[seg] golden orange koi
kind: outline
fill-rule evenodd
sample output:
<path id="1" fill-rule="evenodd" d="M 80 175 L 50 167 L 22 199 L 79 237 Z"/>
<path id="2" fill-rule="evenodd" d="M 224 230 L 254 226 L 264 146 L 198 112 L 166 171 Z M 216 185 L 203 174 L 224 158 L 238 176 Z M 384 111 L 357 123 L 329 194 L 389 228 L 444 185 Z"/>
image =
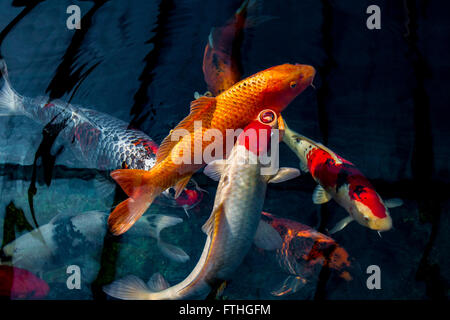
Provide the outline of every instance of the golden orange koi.
<path id="1" fill-rule="evenodd" d="M 208 129 L 214 129 L 222 135 L 222 146 L 226 145 L 227 135 L 234 136 L 233 130 L 245 128 L 263 109 L 271 109 L 278 115 L 292 100 L 312 83 L 316 71 L 312 66 L 296 64 L 283 64 L 266 69 L 239 82 L 216 97 L 202 97 L 192 102 L 189 115 L 179 123 L 163 141 L 158 151 L 156 163 L 150 171 L 126 169 L 116 170 L 111 173 L 111 177 L 121 186 L 129 198 L 118 205 L 110 215 L 108 222 L 112 233 L 116 235 L 124 233 L 138 220 L 151 204 L 156 197 L 168 188 L 174 186 L 176 198 L 184 188 L 194 173 L 206 164 L 203 158 L 203 151 L 212 143 L 203 137 L 209 135 Z M 187 134 L 180 137 L 181 130 Z M 184 158 L 180 164 L 180 157 Z M 200 126 L 196 125 L 200 121 Z"/>

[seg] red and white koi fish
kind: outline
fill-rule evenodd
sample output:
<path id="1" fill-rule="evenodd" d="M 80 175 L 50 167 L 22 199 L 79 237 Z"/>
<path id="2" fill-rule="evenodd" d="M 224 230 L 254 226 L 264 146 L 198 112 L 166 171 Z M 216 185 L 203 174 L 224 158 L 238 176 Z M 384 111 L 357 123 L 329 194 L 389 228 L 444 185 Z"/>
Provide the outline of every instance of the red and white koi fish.
<path id="1" fill-rule="evenodd" d="M 267 110 L 263 110 L 258 117 L 260 120 L 252 121 L 240 135 L 228 159 L 215 161 L 209 164 L 204 170 L 205 174 L 216 180 L 220 177 L 212 213 L 202 229 L 207 235 L 206 243 L 202 254 L 195 268 L 185 280 L 174 286 L 170 287 L 160 274 L 153 275 L 148 285 L 138 278 L 133 276 L 128 276 L 104 287 L 104 291 L 111 296 L 122 299 L 133 300 L 180 299 L 205 298 L 208 293 L 219 284 L 228 279 L 233 271 L 240 265 L 254 241 L 259 246 L 268 250 L 279 248 L 281 244 L 281 239 L 277 232 L 266 223 L 261 221 L 261 212 L 264 201 L 267 183 L 281 182 L 296 177 L 299 173 L 298 169 L 284 168 L 279 169 L 275 175 L 262 175 L 260 156 L 267 153 L 270 143 L 271 129 L 277 125 L 278 120 L 275 112 L 270 110 L 271 117 L 267 118 Z M 247 135 L 250 129 L 256 130 L 256 139 L 248 139 Z M 261 114 L 265 115 L 263 120 Z"/>
<path id="2" fill-rule="evenodd" d="M 398 199 L 392 199 L 384 202 L 366 177 L 358 170 L 354 164 L 341 157 L 323 145 L 297 133 L 289 129 L 285 122 L 285 133 L 283 139 L 286 144 L 296 153 L 300 160 L 300 168 L 306 172 L 310 172 L 313 178 L 318 184 L 313 194 L 313 202 L 316 204 L 322 204 L 327 202 L 332 198 L 348 212 L 349 216 L 340 221 L 329 233 L 333 233 L 341 230 L 349 223 L 354 220 L 362 225 L 379 232 L 386 231 L 392 228 L 392 221 L 388 209 L 402 205 L 402 200 Z"/>
<path id="3" fill-rule="evenodd" d="M 273 227 L 280 235 L 283 241 L 281 248 L 276 251 L 276 259 L 281 268 L 289 275 L 278 289 L 271 293 L 276 296 L 280 296 L 294 293 L 301 289 L 307 283 L 311 281 L 314 277 L 318 275 L 322 267 L 326 266 L 339 272 L 339 276 L 347 281 L 353 280 L 348 269 L 352 263 L 346 250 L 337 244 L 335 240 L 317 231 L 310 227 L 293 220 L 279 217 L 262 211 L 262 219 Z"/>
<path id="4" fill-rule="evenodd" d="M 59 134 L 71 148 L 78 159 L 88 167 L 103 170 L 111 170 L 123 168 L 149 170 L 155 165 L 158 146 L 148 135 L 141 131 L 128 128 L 128 123 L 103 113 L 90 109 L 78 107 L 59 100 L 49 101 L 46 97 L 31 98 L 20 96 L 11 86 L 8 76 L 6 62 L 0 59 L 0 70 L 3 77 L 3 83 L 0 90 L 0 116 L 23 115 L 43 125 L 51 123 L 56 124 L 61 124 L 62 128 Z M 158 203 L 162 204 L 175 198 L 166 190 Z M 190 192 L 201 193 L 198 188 Z M 201 200 L 201 195 L 197 195 L 197 199 Z M 199 202 L 190 205 L 192 207 Z"/>

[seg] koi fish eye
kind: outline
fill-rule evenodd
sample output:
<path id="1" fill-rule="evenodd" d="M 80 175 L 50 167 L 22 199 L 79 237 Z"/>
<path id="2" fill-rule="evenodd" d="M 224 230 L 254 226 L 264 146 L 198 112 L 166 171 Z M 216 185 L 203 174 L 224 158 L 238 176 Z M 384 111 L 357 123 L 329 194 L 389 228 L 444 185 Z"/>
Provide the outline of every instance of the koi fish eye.
<path id="1" fill-rule="evenodd" d="M 271 110 L 263 110 L 259 115 L 259 119 L 262 123 L 267 124 L 269 124 L 273 122 L 276 118 L 276 114 Z"/>
<path id="2" fill-rule="evenodd" d="M 293 88 L 295 88 L 297 86 L 297 82 L 295 81 L 291 81 L 290 83 L 290 87 Z"/>

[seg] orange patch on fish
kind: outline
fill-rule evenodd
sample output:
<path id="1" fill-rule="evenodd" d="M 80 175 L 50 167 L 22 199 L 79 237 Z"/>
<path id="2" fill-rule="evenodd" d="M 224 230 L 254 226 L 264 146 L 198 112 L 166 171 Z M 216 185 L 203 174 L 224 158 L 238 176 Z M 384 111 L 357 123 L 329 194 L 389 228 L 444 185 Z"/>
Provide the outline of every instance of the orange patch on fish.
<path id="1" fill-rule="evenodd" d="M 287 272 L 293 275 L 301 275 L 302 277 L 310 272 L 316 265 L 325 266 L 340 272 L 339 276 L 348 281 L 352 280 L 350 273 L 345 269 L 351 267 L 350 257 L 346 250 L 337 244 L 335 240 L 307 226 L 293 220 L 278 217 L 268 213 L 262 212 L 265 221 L 269 223 L 273 228 L 279 232 L 283 241 L 282 248 L 277 251 L 277 259 L 281 267 L 285 268 Z"/>

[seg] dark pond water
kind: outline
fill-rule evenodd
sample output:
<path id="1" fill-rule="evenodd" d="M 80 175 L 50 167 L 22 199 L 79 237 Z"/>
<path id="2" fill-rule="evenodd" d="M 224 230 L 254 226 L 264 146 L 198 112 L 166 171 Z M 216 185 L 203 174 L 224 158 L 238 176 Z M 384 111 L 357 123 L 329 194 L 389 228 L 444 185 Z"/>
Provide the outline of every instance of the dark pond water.
<path id="1" fill-rule="evenodd" d="M 252 248 L 223 294 L 228 299 L 447 299 L 449 294 L 450 127 L 448 123 L 450 63 L 448 56 L 450 41 L 450 5 L 436 1 L 397 1 L 266 0 L 259 9 L 263 14 L 276 17 L 244 32 L 240 60 L 245 76 L 285 62 L 309 64 L 316 68 L 315 89 L 309 88 L 291 103 L 282 114 L 292 129 L 325 144 L 358 166 L 372 182 L 383 198 L 402 198 L 404 206 L 390 210 L 395 228 L 379 237 L 377 233 L 354 223 L 332 236 L 353 258 L 353 281 L 347 282 L 330 272 L 322 272 L 303 289 L 290 296 L 274 297 L 269 293 L 286 278 L 286 273 L 268 255 Z M 242 1 L 156 0 L 68 1 L 64 0 L 18 1 L 0 1 L 0 54 L 7 63 L 12 85 L 20 94 L 30 97 L 48 96 L 109 114 L 143 131 L 159 143 L 186 114 L 194 93 L 207 90 L 202 73 L 203 53 L 211 27 L 223 25 Z M 82 213 L 91 210 L 109 211 L 123 196 L 119 192 L 104 196 L 96 187 L 95 170 L 75 160 L 73 152 L 59 137 L 52 146 L 41 125 L 22 116 L 0 117 L 0 235 L 4 245 L 38 225 L 42 226 L 61 213 Z M 171 262 L 157 250 L 155 238 L 140 234 L 117 238 L 101 235 L 99 251 L 88 248 L 74 258 L 62 247 L 39 275 L 51 286 L 46 299 L 105 299 L 101 286 L 130 273 L 147 280 L 154 272 L 161 272 L 172 285 L 180 281 L 194 268 L 203 248 L 205 236 L 200 229 L 212 209 L 216 183 L 197 172 L 194 177 L 201 187 L 209 191 L 200 205 L 190 211 L 189 219 L 181 208 L 154 206 L 149 211 L 183 217 L 183 222 L 162 232 L 164 239 L 183 248 L 192 258 L 186 263 Z M 348 214 L 333 201 L 319 207 L 312 203 L 311 197 L 315 184 L 310 175 L 305 174 L 294 180 L 268 188 L 264 211 L 295 220 L 324 232 Z M 73 264 L 79 265 L 84 276 L 80 290 L 68 290 L 66 267 Z M 381 7 L 381 30 L 368 30 L 366 9 L 371 3 Z M 68 30 L 66 9 L 73 3 L 81 8 L 81 30 Z M 381 269 L 381 290 L 368 290 L 366 268 L 375 264 Z M 298 167 L 298 158 L 283 144 L 280 153 L 281 165 Z"/>

